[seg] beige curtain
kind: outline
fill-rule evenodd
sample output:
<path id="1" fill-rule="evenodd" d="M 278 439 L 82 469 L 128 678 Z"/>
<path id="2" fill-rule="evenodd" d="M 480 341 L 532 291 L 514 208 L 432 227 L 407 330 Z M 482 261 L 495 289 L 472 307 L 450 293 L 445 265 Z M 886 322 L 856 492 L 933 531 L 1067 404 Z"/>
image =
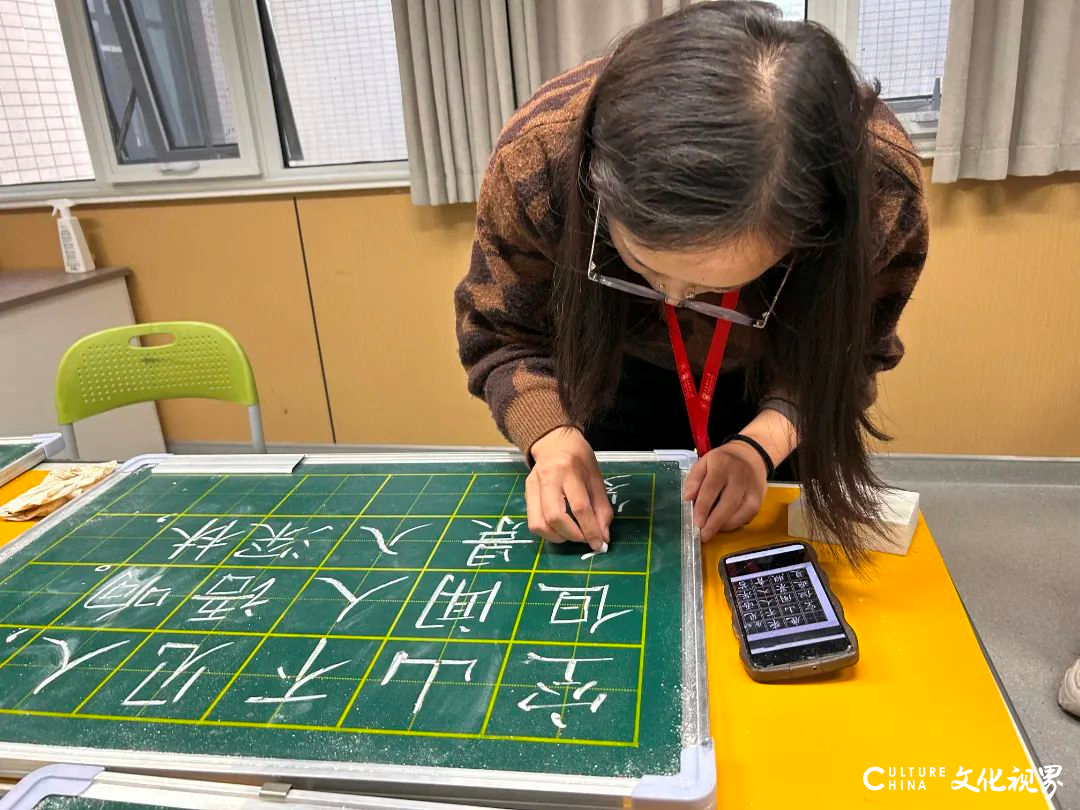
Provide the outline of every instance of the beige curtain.
<path id="1" fill-rule="evenodd" d="M 474 201 L 493 146 L 504 122 L 547 78 L 603 52 L 613 38 L 640 23 L 689 4 L 690 0 L 433 0 L 392 0 L 413 202 L 433 205 Z"/>
<path id="2" fill-rule="evenodd" d="M 952 182 L 959 178 L 1000 179 L 1008 175 L 1045 175 L 1059 171 L 1080 169 L 1080 0 L 952 0 L 942 91 L 942 98 L 932 178 L 934 182 Z"/>
<path id="3" fill-rule="evenodd" d="M 600 54 L 623 33 L 644 22 L 690 5 L 695 0 L 584 0 L 536 0 L 529 4 L 535 9 L 539 68 L 544 80 Z"/>
<path id="4" fill-rule="evenodd" d="M 528 60 L 513 53 L 524 54 L 526 37 L 525 0 L 392 0 L 395 34 L 401 80 L 413 202 L 420 204 L 441 204 L 474 201 L 483 169 L 502 123 L 526 97 L 539 76 L 531 74 Z"/>

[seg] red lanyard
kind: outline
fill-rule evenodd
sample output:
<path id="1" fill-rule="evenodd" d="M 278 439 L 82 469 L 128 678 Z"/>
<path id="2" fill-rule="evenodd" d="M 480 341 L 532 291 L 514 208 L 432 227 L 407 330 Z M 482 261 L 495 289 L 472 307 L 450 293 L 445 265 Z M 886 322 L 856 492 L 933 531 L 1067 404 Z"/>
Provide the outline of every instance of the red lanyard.
<path id="1" fill-rule="evenodd" d="M 722 362 L 732 322 L 725 320 L 717 320 L 704 367 L 700 388 L 696 387 L 674 306 L 664 303 L 664 310 L 677 371 L 685 400 L 692 433 L 698 455 L 703 456 L 712 449 L 708 431 L 709 415 L 716 383 Z M 721 306 L 728 309 L 736 309 L 739 294 L 737 290 L 724 293 Z"/>

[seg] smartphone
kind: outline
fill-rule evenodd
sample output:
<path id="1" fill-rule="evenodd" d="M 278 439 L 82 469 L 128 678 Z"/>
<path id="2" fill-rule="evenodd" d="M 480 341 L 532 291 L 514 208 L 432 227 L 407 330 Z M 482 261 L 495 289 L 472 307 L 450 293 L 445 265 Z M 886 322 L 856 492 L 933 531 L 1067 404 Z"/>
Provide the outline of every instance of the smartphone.
<path id="1" fill-rule="evenodd" d="M 792 679 L 825 673 L 854 664 L 858 659 L 858 643 L 854 632 L 845 620 L 842 606 L 829 588 L 827 576 L 818 565 L 814 550 L 803 542 L 787 542 L 728 555 L 720 561 L 719 570 L 732 613 L 732 625 L 740 644 L 742 660 L 749 675 L 756 680 L 767 682 Z"/>

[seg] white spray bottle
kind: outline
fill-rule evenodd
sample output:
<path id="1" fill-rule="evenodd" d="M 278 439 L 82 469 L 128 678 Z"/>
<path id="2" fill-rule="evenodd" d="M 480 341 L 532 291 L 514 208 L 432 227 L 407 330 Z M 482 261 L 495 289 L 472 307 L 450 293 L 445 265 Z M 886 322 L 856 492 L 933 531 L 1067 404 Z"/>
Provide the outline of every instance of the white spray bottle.
<path id="1" fill-rule="evenodd" d="M 59 214 L 57 223 L 65 270 L 70 273 L 80 273 L 95 270 L 95 264 L 89 249 L 79 220 L 71 215 L 70 209 L 75 203 L 67 198 L 49 201 L 53 208 L 52 212 L 54 216 Z"/>

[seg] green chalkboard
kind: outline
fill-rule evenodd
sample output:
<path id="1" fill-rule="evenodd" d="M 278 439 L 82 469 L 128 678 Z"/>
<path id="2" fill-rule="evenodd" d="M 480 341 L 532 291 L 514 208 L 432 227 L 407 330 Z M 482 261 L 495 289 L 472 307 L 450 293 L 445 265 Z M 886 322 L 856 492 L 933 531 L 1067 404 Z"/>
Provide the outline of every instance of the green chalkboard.
<path id="1" fill-rule="evenodd" d="M 26 442 L 9 443 L 0 441 L 0 471 L 38 449 L 38 444 Z"/>
<path id="2" fill-rule="evenodd" d="M 609 495 L 616 511 L 609 554 L 592 556 L 584 546 L 549 544 L 530 534 L 525 521 L 524 467 L 514 463 L 302 464 L 284 475 L 129 473 L 0 560 L 0 716 L 0 742 L 138 751 L 628 777 L 679 773 L 682 748 L 683 558 L 679 463 L 669 461 L 605 463 Z"/>
<path id="3" fill-rule="evenodd" d="M 0 485 L 4 484 L 62 449 L 65 445 L 59 433 L 28 436 L 0 437 Z"/>

